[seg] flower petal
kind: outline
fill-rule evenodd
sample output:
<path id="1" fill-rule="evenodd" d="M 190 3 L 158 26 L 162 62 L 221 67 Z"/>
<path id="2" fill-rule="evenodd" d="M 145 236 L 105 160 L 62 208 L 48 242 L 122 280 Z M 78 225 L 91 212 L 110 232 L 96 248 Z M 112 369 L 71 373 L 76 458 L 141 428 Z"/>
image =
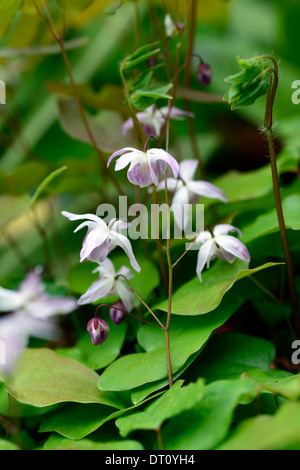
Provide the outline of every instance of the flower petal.
<path id="1" fill-rule="evenodd" d="M 139 151 L 135 149 L 130 147 L 126 147 L 113 153 L 109 158 L 107 163 L 107 167 L 109 167 L 110 164 L 113 159 L 120 155 L 125 153 L 126 152 L 137 152 Z"/>
<path id="2" fill-rule="evenodd" d="M 188 160 L 183 160 L 179 165 L 179 175 L 182 180 L 186 183 L 193 180 L 196 170 L 199 164 L 199 161 L 194 159 L 186 159 Z"/>
<path id="3" fill-rule="evenodd" d="M 60 314 L 68 314 L 77 309 L 77 303 L 75 299 L 70 297 L 63 297 L 53 296 L 51 297 L 45 296 L 33 301 L 29 302 L 25 310 L 28 314 L 36 318 L 42 319 L 46 318 Z"/>
<path id="4" fill-rule="evenodd" d="M 115 289 L 120 298 L 124 305 L 127 311 L 130 312 L 134 308 L 135 302 L 134 296 L 132 292 L 128 286 L 127 286 L 121 279 L 116 281 L 115 285 Z"/>
<path id="5" fill-rule="evenodd" d="M 107 230 L 95 229 L 91 231 L 90 231 L 84 240 L 82 249 L 80 253 L 80 262 L 89 257 L 90 253 L 91 254 L 94 249 L 100 246 L 105 242 L 109 235 L 109 231 Z"/>
<path id="6" fill-rule="evenodd" d="M 89 288 L 85 294 L 80 297 L 78 301 L 78 305 L 81 305 L 90 304 L 100 299 L 105 297 L 110 294 L 111 291 L 114 286 L 114 279 L 110 277 L 108 278 L 101 278 L 93 283 Z"/>
<path id="7" fill-rule="evenodd" d="M 229 231 L 230 232 L 237 232 L 241 237 L 242 233 L 238 228 L 237 228 L 229 224 L 219 224 L 214 227 L 213 233 L 216 237 L 220 235 L 227 235 Z"/>
<path id="8" fill-rule="evenodd" d="M 9 312 L 14 311 L 18 309 L 23 305 L 24 301 L 24 296 L 20 292 L 7 289 L 0 287 L 0 311 L 3 312 Z"/>
<path id="9" fill-rule="evenodd" d="M 133 128 L 133 120 L 134 119 L 131 118 L 127 119 L 124 123 L 122 127 L 122 132 L 124 136 L 128 131 L 128 130 Z"/>
<path id="10" fill-rule="evenodd" d="M 152 148 L 154 149 L 149 149 L 147 152 L 147 157 L 148 155 L 150 161 L 153 157 L 156 160 L 160 160 L 166 163 L 171 167 L 173 174 L 174 178 L 178 179 L 179 171 L 179 165 L 176 159 L 173 157 L 168 153 L 162 149 L 158 149 Z"/>
<path id="11" fill-rule="evenodd" d="M 214 185 L 208 182 L 204 181 L 190 181 L 189 183 L 188 181 L 188 186 L 189 190 L 198 195 L 203 196 L 210 198 L 218 199 L 224 202 L 227 202 L 226 196 L 222 190 L 218 188 Z"/>
<path id="12" fill-rule="evenodd" d="M 93 214 L 83 214 L 79 215 L 67 212 L 68 211 L 62 211 L 61 214 L 65 217 L 72 221 L 78 220 L 82 220 L 87 219 L 97 223 L 99 223 L 99 221 L 103 222 L 97 215 Z"/>
<path id="13" fill-rule="evenodd" d="M 241 241 L 234 237 L 229 235 L 219 235 L 219 236 L 215 238 L 216 243 L 222 248 L 228 252 L 232 254 L 238 258 L 243 260 L 249 263 L 250 261 L 250 256 L 249 252 L 246 247 Z"/>
<path id="14" fill-rule="evenodd" d="M 133 253 L 132 247 L 130 241 L 123 235 L 119 233 L 115 232 L 113 232 L 114 236 L 114 240 L 115 244 L 121 247 L 125 252 L 129 258 L 132 266 L 137 272 L 138 272 L 142 271 Z"/>
<path id="15" fill-rule="evenodd" d="M 209 265 L 210 260 L 215 254 L 216 249 L 214 240 L 210 239 L 203 244 L 200 249 L 198 255 L 196 273 L 201 283 L 202 281 L 201 273 L 206 263 Z"/>

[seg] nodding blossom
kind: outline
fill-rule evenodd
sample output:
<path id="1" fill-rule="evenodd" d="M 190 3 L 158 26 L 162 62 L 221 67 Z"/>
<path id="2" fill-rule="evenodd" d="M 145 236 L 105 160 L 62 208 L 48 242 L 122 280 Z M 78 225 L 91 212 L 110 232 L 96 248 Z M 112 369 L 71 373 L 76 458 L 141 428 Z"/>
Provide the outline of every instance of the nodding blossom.
<path id="1" fill-rule="evenodd" d="M 130 147 L 126 147 L 112 154 L 108 161 L 108 167 L 114 158 L 119 157 L 115 166 L 115 171 L 119 171 L 130 165 L 127 174 L 128 180 L 133 184 L 143 188 L 147 187 L 153 184 L 157 186 L 159 182 L 160 176 L 166 172 L 168 166 L 170 166 L 173 172 L 174 178 L 178 178 L 179 168 L 178 161 L 163 149 L 154 148 L 146 151 L 141 151 Z"/>
<path id="2" fill-rule="evenodd" d="M 126 313 L 126 309 L 122 301 L 120 300 L 115 303 L 112 306 L 109 311 L 109 314 L 111 319 L 116 325 L 120 325 L 123 321 L 125 317 Z"/>
<path id="3" fill-rule="evenodd" d="M 183 160 L 179 165 L 179 175 L 178 179 L 171 178 L 167 178 L 167 186 L 168 190 L 174 192 L 172 201 L 172 205 L 177 205 L 182 206 L 182 210 L 174 210 L 175 221 L 180 228 L 185 228 L 188 222 L 187 205 L 197 203 L 200 195 L 209 198 L 218 199 L 224 202 L 228 202 L 223 191 L 214 185 L 206 181 L 195 181 L 193 180 L 199 161 L 191 159 Z M 165 188 L 165 181 L 161 181 L 157 187 L 157 191 L 164 190 Z"/>
<path id="4" fill-rule="evenodd" d="M 59 332 L 54 317 L 60 314 L 67 314 L 77 309 L 77 302 L 73 297 L 53 296 L 46 293 L 45 285 L 42 282 L 40 270 L 36 269 L 28 273 L 24 280 L 20 285 L 18 290 L 11 290 L 0 287 L 0 311 L 9 313 L 0 317 L 0 340 L 4 342 L 6 353 L 6 359 L 5 364 L 0 365 L 0 371 L 7 375 L 12 373 L 23 350 L 28 344 L 30 337 L 35 337 L 43 339 L 55 339 Z"/>
<path id="5" fill-rule="evenodd" d="M 111 260 L 108 258 L 96 268 L 92 273 L 99 273 L 99 279 L 92 284 L 84 295 L 82 295 L 78 301 L 79 306 L 80 305 L 90 304 L 105 297 L 117 295 L 121 300 L 125 307 L 126 311 L 130 312 L 134 307 L 134 295 L 123 278 L 130 279 L 133 277 L 131 270 L 124 266 L 123 265 L 117 273 Z"/>
<path id="6" fill-rule="evenodd" d="M 100 345 L 102 345 L 107 338 L 109 333 L 109 325 L 103 320 L 96 316 L 94 318 L 89 321 L 87 325 L 87 329 L 90 334 L 92 342 L 95 346 Z"/>
<path id="7" fill-rule="evenodd" d="M 198 255 L 197 266 L 196 271 L 200 281 L 202 282 L 201 274 L 205 264 L 209 267 L 211 261 L 218 257 L 231 263 L 232 263 L 238 258 L 247 262 L 250 262 L 250 255 L 244 244 L 236 238 L 227 233 L 236 231 L 241 236 L 241 231 L 237 228 L 228 224 L 221 224 L 215 226 L 212 233 L 209 231 L 202 231 L 198 236 L 196 240 L 201 246 Z"/>
<path id="8" fill-rule="evenodd" d="M 74 232 L 76 232 L 87 226 L 88 230 L 84 239 L 82 249 L 80 255 L 80 261 L 87 259 L 94 262 L 103 263 L 107 258 L 108 254 L 118 246 L 122 248 L 129 258 L 132 266 L 139 273 L 141 269 L 133 253 L 131 244 L 127 237 L 120 232 L 128 227 L 129 223 L 120 219 L 112 219 L 108 225 L 99 217 L 93 214 L 86 214 L 78 215 L 64 211 L 61 213 L 71 221 L 88 219 L 79 225 Z"/>
<path id="9" fill-rule="evenodd" d="M 158 109 L 156 105 L 154 104 L 143 111 L 136 114 L 137 119 L 140 122 L 147 137 L 153 136 L 155 137 L 159 137 L 164 126 L 169 115 L 170 119 L 181 120 L 185 117 L 189 117 L 194 118 L 195 116 L 193 113 L 184 111 L 176 107 L 172 107 L 170 111 L 168 106 Z M 123 125 L 123 134 L 127 134 L 128 130 L 134 127 L 133 119 L 129 118 Z"/>

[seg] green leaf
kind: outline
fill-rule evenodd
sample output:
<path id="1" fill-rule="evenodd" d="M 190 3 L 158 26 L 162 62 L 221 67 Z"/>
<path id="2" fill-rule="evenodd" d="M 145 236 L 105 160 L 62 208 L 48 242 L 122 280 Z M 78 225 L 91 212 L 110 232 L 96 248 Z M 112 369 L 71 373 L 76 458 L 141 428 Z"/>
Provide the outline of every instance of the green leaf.
<path id="1" fill-rule="evenodd" d="M 9 28 L 10 24 L 11 25 L 14 18 L 18 11 L 20 11 L 24 0 L 1 0 L 0 11 L 0 39 L 1 39 Z"/>
<path id="2" fill-rule="evenodd" d="M 194 365 L 195 373 L 211 382 L 215 380 L 239 378 L 241 374 L 254 368 L 262 369 L 262 371 L 268 371 L 269 367 L 275 356 L 275 348 L 272 343 L 260 338 L 257 338 L 236 332 L 229 332 L 227 333 L 221 333 L 213 336 L 200 356 Z"/>
<path id="3" fill-rule="evenodd" d="M 232 381 L 217 381 L 205 387 L 204 392 L 204 396 L 194 408 L 188 411 L 184 412 L 179 416 L 170 420 L 170 421 L 162 431 L 162 438 L 165 448 L 171 450 L 205 450 L 213 448 L 224 439 L 232 422 L 234 410 L 238 404 L 251 402 L 256 397 L 256 392 L 255 388 L 250 382 L 245 386 L 246 381 L 240 380 L 234 380 Z"/>
<path id="4" fill-rule="evenodd" d="M 86 117 L 88 121 L 90 129 L 98 148 L 103 152 L 112 153 L 120 148 L 134 145 L 130 135 L 123 136 L 122 129 L 123 121 L 118 113 L 111 111 L 101 111 L 94 117 L 86 113 Z M 76 101 L 71 99 L 60 99 L 58 102 L 59 118 L 60 125 L 66 134 L 75 139 L 92 145 L 91 139 L 83 123 Z"/>
<path id="5" fill-rule="evenodd" d="M 0 451 L 4 451 L 21 450 L 17 445 L 9 441 L 2 439 L 0 439 Z"/>
<path id="6" fill-rule="evenodd" d="M 38 187 L 32 197 L 25 195 L 21 197 L 16 198 L 4 196 L 0 199 L 2 200 L 3 213 L 4 214 L 0 213 L 0 230 L 8 228 L 9 225 L 23 216 L 33 207 L 36 202 L 43 194 L 48 188 L 48 186 L 52 183 L 54 179 L 61 175 L 68 167 L 64 166 L 54 171 L 46 177 Z M 6 201 L 6 204 L 3 202 Z"/>
<path id="7" fill-rule="evenodd" d="M 250 59 L 241 59 L 237 58 L 238 63 L 242 69 L 242 71 L 234 75 L 228 76 L 225 81 L 233 84 L 223 99 L 231 104 L 231 108 L 232 110 L 253 104 L 257 99 L 267 93 L 270 85 L 270 77 L 271 73 L 270 68 L 270 64 L 264 59 L 259 60 L 258 58 Z"/>
<path id="8" fill-rule="evenodd" d="M 243 378 L 249 378 L 259 390 L 272 392 L 270 393 L 274 394 L 279 395 L 289 400 L 298 400 L 300 397 L 300 374 L 294 375 L 286 371 L 278 370 L 271 370 L 263 371 L 258 369 L 254 369 L 250 370 L 243 374 Z"/>
<path id="9" fill-rule="evenodd" d="M 132 54 L 126 57 L 123 61 L 121 65 L 121 69 L 123 72 L 127 72 L 131 71 L 136 68 L 140 65 L 144 64 L 147 60 L 160 52 L 160 48 L 156 46 L 160 44 L 159 41 L 153 43 L 147 44 L 143 46 L 138 49 Z"/>
<path id="10" fill-rule="evenodd" d="M 300 450 L 300 403 L 285 403 L 274 416 L 263 415 L 250 419 L 244 421 L 240 424 L 237 427 L 229 437 L 217 450 L 284 450 L 290 448 Z"/>
<path id="11" fill-rule="evenodd" d="M 165 392 L 162 396 L 158 398 L 143 411 L 134 413 L 120 418 L 116 421 L 116 425 L 119 429 L 122 437 L 127 437 L 127 435 L 136 430 L 154 430 L 159 429 L 164 422 L 174 416 L 178 415 L 184 411 L 192 408 L 203 396 L 204 382 L 201 378 L 196 383 L 192 383 L 182 388 L 183 381 L 175 382 L 171 389 Z"/>
<path id="12" fill-rule="evenodd" d="M 115 451 L 122 450 L 143 450 L 143 446 L 138 441 L 132 440 L 125 440 L 102 442 L 96 442 L 88 439 L 84 439 L 76 441 L 67 439 L 53 433 L 45 443 L 43 449 L 46 450 L 100 450 L 104 451 L 111 450 Z"/>
<path id="13" fill-rule="evenodd" d="M 66 358 L 46 348 L 40 349 L 26 349 L 21 359 L 20 364 L 13 378 L 11 383 L 7 384 L 9 393 L 19 402 L 29 404 L 38 407 L 42 407 L 64 402 L 93 403 L 99 403 L 121 409 L 124 406 L 119 401 L 114 394 L 101 393 L 97 387 L 97 383 L 99 376 L 93 371 L 72 359 Z"/>
<path id="14" fill-rule="evenodd" d="M 118 418 L 124 414 L 141 406 L 150 400 L 146 399 L 138 404 L 122 410 L 112 411 L 111 407 L 101 405 L 89 404 L 82 405 L 78 404 L 67 404 L 53 413 L 45 416 L 40 425 L 39 432 L 56 432 L 69 439 L 73 439 L 75 440 L 82 439 L 95 431 L 108 421 Z M 160 391 L 157 395 L 161 395 Z"/>
<path id="15" fill-rule="evenodd" d="M 243 229 L 242 239 L 243 243 L 247 243 L 260 237 L 279 230 L 277 215 L 276 209 L 273 210 L 261 215 L 251 224 L 250 224 Z M 285 198 L 282 203 L 285 220 L 286 227 L 295 230 L 300 230 L 299 206 L 300 202 L 300 195 L 295 194 Z"/>
<path id="16" fill-rule="evenodd" d="M 149 107 L 153 104 L 159 99 L 164 99 L 169 100 L 174 98 L 170 95 L 168 93 L 173 86 L 172 84 L 168 84 L 161 87 L 145 89 L 143 90 L 140 89 L 131 94 L 130 98 L 130 102 L 139 110 L 143 110 Z"/>
<path id="17" fill-rule="evenodd" d="M 172 314 L 189 316 L 201 315 L 213 311 L 221 302 L 223 297 L 237 281 L 262 270 L 276 265 L 276 263 L 267 263 L 254 269 L 248 269 L 248 264 L 244 261 L 237 259 L 232 265 L 223 260 L 219 260 L 208 270 L 202 274 L 203 282 L 201 283 L 197 276 L 176 291 L 173 297 L 172 308 Z M 153 307 L 156 309 L 167 311 L 168 309 L 167 300 Z"/>
<path id="18" fill-rule="evenodd" d="M 144 353 L 137 353 L 124 356 L 118 359 L 107 368 L 100 377 L 99 382 L 99 388 L 102 390 L 112 390 L 116 391 L 125 390 L 130 390 L 146 383 L 153 382 L 164 378 L 168 376 L 166 357 L 164 332 L 160 329 L 149 325 L 144 325 L 139 331 L 138 339 L 140 344 L 148 351 Z M 210 315 L 203 316 L 195 318 L 193 317 L 176 317 L 172 318 L 170 332 L 170 339 L 172 370 L 174 374 L 183 366 L 189 357 L 202 348 L 214 330 L 224 323 L 238 308 L 241 304 L 241 299 L 235 298 L 224 301 L 220 307 Z"/>

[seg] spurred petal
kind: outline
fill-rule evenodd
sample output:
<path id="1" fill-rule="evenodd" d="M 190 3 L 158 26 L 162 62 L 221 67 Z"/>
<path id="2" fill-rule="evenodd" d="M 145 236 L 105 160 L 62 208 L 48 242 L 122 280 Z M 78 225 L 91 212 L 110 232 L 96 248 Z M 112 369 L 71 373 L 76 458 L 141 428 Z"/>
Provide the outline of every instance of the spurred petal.
<path id="1" fill-rule="evenodd" d="M 146 152 L 149 157 L 149 159 L 154 158 L 157 160 L 160 160 L 166 163 L 171 167 L 173 174 L 174 178 L 178 179 L 179 171 L 179 165 L 176 159 L 173 157 L 168 153 L 162 149 L 158 149 L 152 148 L 154 149 L 150 149 Z"/>
<path id="2" fill-rule="evenodd" d="M 210 239 L 202 245 L 199 251 L 198 255 L 196 273 L 201 283 L 202 281 L 201 273 L 206 263 L 209 265 L 210 260 L 215 254 L 216 249 L 215 247 L 215 243 L 213 239 Z"/>
<path id="3" fill-rule="evenodd" d="M 234 237 L 229 235 L 219 235 L 219 236 L 215 238 L 216 243 L 222 248 L 228 252 L 232 254 L 238 258 L 243 260 L 249 263 L 250 261 L 250 255 L 247 249 L 243 243 L 241 241 Z"/>
<path id="4" fill-rule="evenodd" d="M 198 195 L 203 196 L 209 198 L 213 198 L 218 199 L 224 202 L 227 202 L 226 196 L 222 190 L 218 188 L 214 185 L 208 182 L 204 181 L 189 181 L 188 186 L 189 190 Z"/>
<path id="5" fill-rule="evenodd" d="M 109 235 L 109 232 L 106 227 L 106 230 L 96 229 L 90 231 L 84 241 L 82 249 L 80 253 L 80 262 L 81 262 L 88 257 L 95 248 L 101 245 L 107 239 Z"/>
<path id="6" fill-rule="evenodd" d="M 214 227 L 213 233 L 216 237 L 220 235 L 226 235 L 230 232 L 237 232 L 241 237 L 242 233 L 238 228 L 237 228 L 229 224 L 219 224 Z"/>
<path id="7" fill-rule="evenodd" d="M 127 173 L 128 180 L 133 184 L 136 185 L 141 186 L 139 187 L 144 188 L 154 183 L 151 177 L 150 168 L 147 162 L 144 163 L 137 163 L 131 166 Z"/>
<path id="8" fill-rule="evenodd" d="M 129 258 L 132 266 L 137 272 L 138 272 L 142 271 L 133 253 L 132 247 L 130 241 L 123 235 L 119 233 L 115 232 L 114 233 L 114 240 L 115 244 L 121 247 L 125 252 Z"/>

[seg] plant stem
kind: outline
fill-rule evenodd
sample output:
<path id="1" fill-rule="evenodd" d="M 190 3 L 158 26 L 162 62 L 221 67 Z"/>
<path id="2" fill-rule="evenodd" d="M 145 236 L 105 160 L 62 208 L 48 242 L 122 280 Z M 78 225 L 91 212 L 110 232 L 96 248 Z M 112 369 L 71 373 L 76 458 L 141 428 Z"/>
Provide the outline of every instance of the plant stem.
<path id="1" fill-rule="evenodd" d="M 173 275 L 173 267 L 171 259 L 170 250 L 170 211 L 168 211 L 167 230 L 167 248 L 168 274 L 168 305 L 167 322 L 165 330 L 165 338 L 166 346 L 167 362 L 169 385 L 170 389 L 173 384 L 172 371 L 171 362 L 170 345 L 169 334 L 171 317 L 172 303 L 172 297 Z M 165 173 L 165 188 L 166 200 L 168 207 L 170 207 L 169 202 L 167 183 L 167 173 Z"/>
<path id="2" fill-rule="evenodd" d="M 273 190 L 279 227 L 287 270 L 291 302 L 293 314 L 293 323 L 297 337 L 300 338 L 300 323 L 296 290 L 291 254 L 287 234 L 282 206 L 279 181 L 276 161 L 276 157 L 273 136 L 272 132 L 270 129 L 267 133 L 269 147 L 273 186 Z"/>
<path id="3" fill-rule="evenodd" d="M 278 64 L 274 57 L 268 55 L 267 55 L 256 58 L 259 59 L 267 59 L 272 61 L 274 68 L 270 69 L 272 73 L 270 80 L 270 85 L 267 96 L 266 108 L 264 124 L 268 142 L 272 176 L 274 197 L 279 227 L 287 270 L 291 303 L 293 314 L 293 323 L 296 335 L 300 339 L 300 321 L 294 275 L 291 255 L 282 206 L 278 173 L 276 161 L 276 155 L 272 128 L 273 124 L 273 110 L 274 102 L 278 85 Z"/>

